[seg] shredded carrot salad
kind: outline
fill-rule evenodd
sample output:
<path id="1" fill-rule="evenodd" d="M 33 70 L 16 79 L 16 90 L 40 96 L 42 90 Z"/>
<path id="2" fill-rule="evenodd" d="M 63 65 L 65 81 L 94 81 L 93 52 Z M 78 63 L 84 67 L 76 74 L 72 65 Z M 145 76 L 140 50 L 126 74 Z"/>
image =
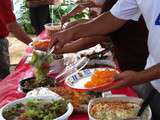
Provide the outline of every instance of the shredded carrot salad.
<path id="1" fill-rule="evenodd" d="M 103 85 L 106 84 L 104 85 L 109 84 L 112 82 L 113 82 L 114 78 L 113 79 L 114 75 L 118 72 L 114 71 L 104 70 L 102 71 L 99 70 L 95 71 L 96 72 L 92 75 L 91 80 L 92 81 L 87 82 L 85 85 L 86 88 L 91 88 Z"/>

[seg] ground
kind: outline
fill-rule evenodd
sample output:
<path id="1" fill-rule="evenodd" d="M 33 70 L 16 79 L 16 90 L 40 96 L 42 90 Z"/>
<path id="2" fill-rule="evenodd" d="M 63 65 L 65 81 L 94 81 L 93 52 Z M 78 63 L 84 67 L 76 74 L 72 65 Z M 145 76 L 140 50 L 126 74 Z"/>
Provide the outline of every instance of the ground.
<path id="1" fill-rule="evenodd" d="M 27 45 L 26 45 L 20 41 L 18 40 L 14 37 L 10 36 L 9 38 L 8 36 L 9 44 L 9 49 L 10 55 L 11 65 L 16 64 L 17 64 L 25 53 L 25 48 L 26 50 Z"/>
<path id="2" fill-rule="evenodd" d="M 23 56 L 25 55 L 25 50 L 27 47 L 27 45 L 22 42 L 18 40 L 14 37 L 10 35 L 7 39 L 9 40 L 9 47 L 10 57 L 11 71 L 14 70 L 15 67 Z M 31 36 L 32 39 L 34 36 Z"/>

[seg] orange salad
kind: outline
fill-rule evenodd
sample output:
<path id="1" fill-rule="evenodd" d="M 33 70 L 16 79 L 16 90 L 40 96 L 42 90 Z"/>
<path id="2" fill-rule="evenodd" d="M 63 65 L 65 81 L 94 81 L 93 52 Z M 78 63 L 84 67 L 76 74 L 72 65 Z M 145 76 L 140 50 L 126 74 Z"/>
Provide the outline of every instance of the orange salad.
<path id="1" fill-rule="evenodd" d="M 48 48 L 50 43 L 50 41 L 45 40 L 43 41 L 35 41 L 32 43 L 35 48 L 38 49 L 43 49 L 41 50 L 45 49 L 44 50 Z"/>
<path id="2" fill-rule="evenodd" d="M 91 88 L 104 85 L 112 83 L 114 79 L 114 75 L 118 72 L 114 71 L 104 70 L 102 71 L 99 70 L 95 71 L 91 78 L 91 81 L 87 82 L 85 85 L 86 88 Z"/>

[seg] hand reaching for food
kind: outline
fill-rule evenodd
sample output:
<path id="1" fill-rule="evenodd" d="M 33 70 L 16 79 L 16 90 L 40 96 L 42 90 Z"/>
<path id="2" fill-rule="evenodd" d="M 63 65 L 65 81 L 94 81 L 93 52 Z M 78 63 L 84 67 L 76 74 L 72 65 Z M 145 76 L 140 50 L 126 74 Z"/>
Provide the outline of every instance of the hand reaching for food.
<path id="1" fill-rule="evenodd" d="M 51 46 L 55 46 L 56 49 L 59 50 L 57 49 L 62 49 L 65 44 L 70 42 L 70 41 L 74 40 L 74 37 L 72 33 L 74 33 L 72 31 L 68 30 L 67 31 L 65 30 L 58 32 L 53 35 L 51 40 L 51 44 L 50 42 Z"/>

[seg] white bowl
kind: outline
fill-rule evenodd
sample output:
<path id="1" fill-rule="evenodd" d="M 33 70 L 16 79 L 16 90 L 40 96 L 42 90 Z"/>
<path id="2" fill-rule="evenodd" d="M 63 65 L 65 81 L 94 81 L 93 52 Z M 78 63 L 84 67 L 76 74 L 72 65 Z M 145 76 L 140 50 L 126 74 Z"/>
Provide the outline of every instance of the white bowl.
<path id="1" fill-rule="evenodd" d="M 98 103 L 110 101 L 111 102 L 115 101 L 116 103 L 116 101 L 131 102 L 136 103 L 140 105 L 142 105 L 140 104 L 144 101 L 142 99 L 135 97 L 120 96 L 107 96 L 109 97 L 101 98 L 97 98 L 93 99 L 89 102 L 88 109 L 89 120 L 97 120 L 90 115 L 90 110 L 93 105 Z M 145 111 L 142 115 L 143 116 L 144 115 L 146 119 L 142 119 L 145 120 L 151 120 L 152 114 L 150 107 L 147 107 Z"/>
<path id="2" fill-rule="evenodd" d="M 58 98 L 56 99 L 52 97 L 54 96 L 39 96 L 37 97 L 28 97 L 20 99 L 19 99 L 8 104 L 3 107 L 2 108 L 0 111 L 0 120 L 6 120 L 3 116 L 3 114 L 2 116 L 3 110 L 4 110 L 15 105 L 19 103 L 22 103 L 29 99 L 40 99 L 48 101 L 53 100 L 58 100 Z M 71 103 L 68 103 L 68 109 L 66 113 L 59 117 L 53 120 L 68 120 L 69 116 L 71 115 L 73 111 L 73 107 Z"/>

